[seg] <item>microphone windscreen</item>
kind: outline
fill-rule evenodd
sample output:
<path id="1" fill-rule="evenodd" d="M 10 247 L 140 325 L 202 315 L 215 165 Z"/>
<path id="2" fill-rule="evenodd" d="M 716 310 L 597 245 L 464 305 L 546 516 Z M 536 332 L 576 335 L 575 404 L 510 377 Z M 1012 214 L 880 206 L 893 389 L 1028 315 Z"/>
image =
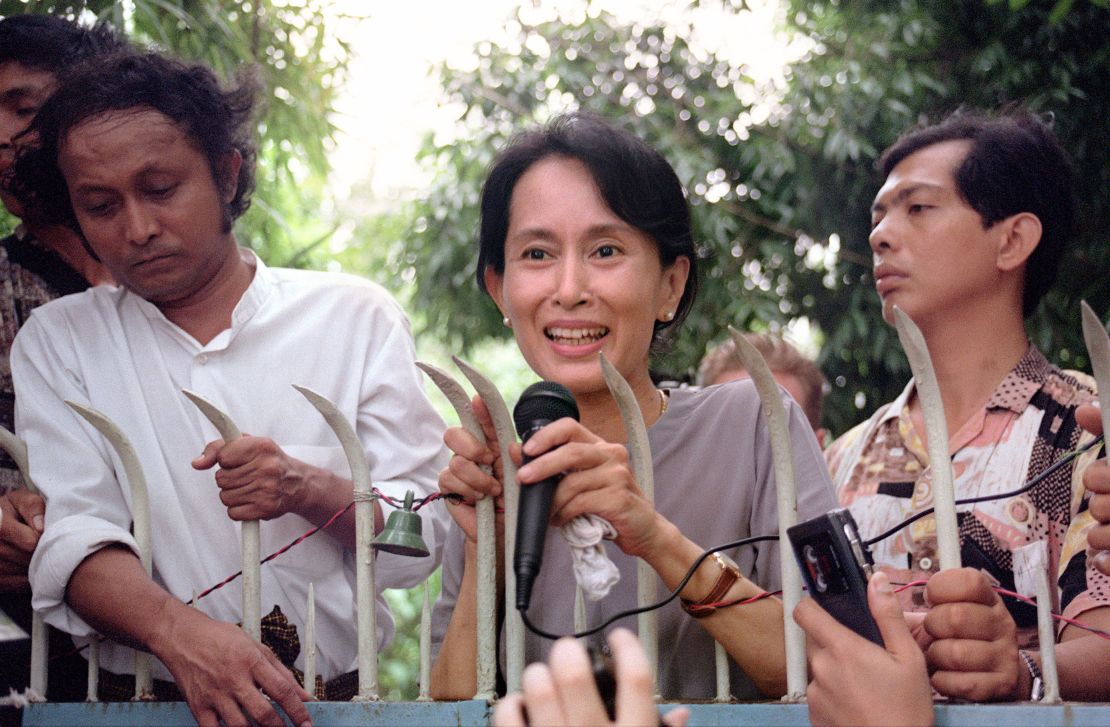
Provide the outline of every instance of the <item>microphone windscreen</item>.
<path id="1" fill-rule="evenodd" d="M 530 432 L 536 425 L 537 421 L 551 422 L 566 417 L 579 420 L 579 412 L 573 394 L 564 386 L 556 382 L 540 381 L 528 386 L 518 400 L 513 412 L 514 422 L 519 436 L 524 440 L 526 432 Z"/>

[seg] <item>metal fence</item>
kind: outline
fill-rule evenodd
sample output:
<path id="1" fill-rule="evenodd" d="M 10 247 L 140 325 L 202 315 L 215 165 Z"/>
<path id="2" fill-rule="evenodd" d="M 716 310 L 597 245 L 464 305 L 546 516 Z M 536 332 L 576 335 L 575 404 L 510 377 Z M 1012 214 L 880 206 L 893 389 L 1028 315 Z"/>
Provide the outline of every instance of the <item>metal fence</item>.
<path id="1" fill-rule="evenodd" d="M 359 685 L 355 701 L 368 705 L 313 704 L 310 710 L 321 724 L 483 724 L 489 721 L 489 702 L 494 699 L 497 660 L 494 504 L 490 497 L 477 502 L 478 534 L 476 692 L 471 702 L 434 703 L 429 700 L 430 650 L 430 609 L 426 588 L 420 628 L 419 703 L 386 703 L 379 700 L 374 595 L 376 591 L 372 549 L 374 492 L 365 455 L 350 422 L 327 399 L 304 387 L 297 387 L 334 430 L 350 464 L 355 492 Z M 912 368 L 924 413 L 932 470 L 940 568 L 960 567 L 953 482 L 944 413 L 935 376 L 923 336 L 908 316 L 895 308 L 896 328 Z M 692 724 L 808 724 L 803 698 L 807 684 L 804 635 L 791 618 L 785 618 L 787 693 L 780 704 L 731 705 L 727 655 L 717 645 L 717 705 L 693 705 Z M 938 707 L 938 724 L 1110 724 L 1110 705 L 1061 704 L 1053 648 L 1041 651 L 1045 696 L 1038 705 L 949 705 Z M 186 705 L 146 703 L 151 691 L 149 654 L 135 652 L 136 702 L 122 705 L 34 704 L 25 709 L 24 724 L 193 724 Z M 797 519 L 791 446 L 781 394 L 762 356 L 735 330 L 730 331 L 758 391 L 771 436 L 781 540 Z M 151 573 L 150 526 L 145 480 L 137 455 L 118 425 L 92 409 L 66 402 L 105 436 L 120 456 L 132 494 L 134 529 L 144 567 Z M 519 489 L 508 445 L 516 439 L 508 407 L 491 380 L 457 357 L 454 361 L 489 409 L 502 451 L 506 533 L 515 532 Z M 646 498 L 653 498 L 651 455 L 644 422 L 629 385 L 602 356 L 603 375 L 618 404 L 628 435 L 632 470 Z M 243 522 L 243 629 L 256 640 L 260 632 L 260 564 L 257 522 Z M 505 677 L 509 690 L 518 690 L 524 663 L 524 625 L 512 601 L 516 590 L 513 568 L 504 568 Z M 1099 390 L 1110 391 L 1110 339 L 1098 317 L 1083 303 L 1084 334 Z M 463 385 L 445 371 L 422 362 L 420 366 L 453 405 L 463 427 L 480 440 L 484 438 Z M 31 691 L 48 698 L 45 628 L 37 614 L 32 628 Z M 1054 644 L 1049 574 L 1046 568 L 1035 581 L 1040 643 Z M 781 557 L 784 610 L 789 615 L 802 596 L 801 576 L 794 558 Z M 228 442 L 240 436 L 237 426 L 218 407 L 191 392 L 185 392 Z M 652 665 L 658 694 L 658 634 L 653 612 L 640 615 L 639 633 Z M 307 605 L 305 683 L 315 675 L 314 603 L 311 586 Z M 27 470 L 26 446 L 12 434 L 0 428 L 0 442 L 21 468 L 28 488 L 35 489 Z M 643 562 L 638 571 L 638 606 L 655 602 L 657 575 Z M 89 650 L 88 702 L 96 702 L 98 664 L 95 642 Z M 504 563 L 513 563 L 515 540 L 505 537 Z M 581 596 L 576 599 L 576 630 L 585 627 Z M 1110 406 L 1102 409 L 1104 428 L 1110 432 Z"/>

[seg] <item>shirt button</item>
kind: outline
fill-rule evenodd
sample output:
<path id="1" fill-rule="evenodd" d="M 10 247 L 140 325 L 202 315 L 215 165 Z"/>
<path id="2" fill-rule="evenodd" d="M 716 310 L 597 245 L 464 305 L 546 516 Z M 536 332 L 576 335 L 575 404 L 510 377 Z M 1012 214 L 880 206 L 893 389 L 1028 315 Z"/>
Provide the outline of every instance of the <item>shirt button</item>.
<path id="1" fill-rule="evenodd" d="M 919 569 L 923 571 L 929 571 L 933 565 L 933 561 L 928 557 L 922 557 L 919 562 Z"/>
<path id="2" fill-rule="evenodd" d="M 208 359 L 208 355 L 201 353 L 196 358 L 197 362 L 202 365 L 206 363 Z"/>

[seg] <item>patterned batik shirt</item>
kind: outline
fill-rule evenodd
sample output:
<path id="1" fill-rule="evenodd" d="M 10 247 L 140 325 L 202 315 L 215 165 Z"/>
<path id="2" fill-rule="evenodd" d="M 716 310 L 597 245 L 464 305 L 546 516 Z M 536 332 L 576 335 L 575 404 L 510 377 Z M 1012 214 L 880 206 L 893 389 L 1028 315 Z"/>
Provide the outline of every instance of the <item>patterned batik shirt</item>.
<path id="1" fill-rule="evenodd" d="M 56 254 L 20 227 L 11 235 L 0 240 L 0 338 L 0 425 L 10 431 L 14 431 L 14 391 L 9 360 L 9 355 L 15 336 L 34 308 L 61 296 L 85 290 L 89 287 L 87 281 Z M 0 450 L 0 495 L 22 485 L 22 479 L 16 466 L 7 453 Z"/>
<path id="2" fill-rule="evenodd" d="M 1067 453 L 1093 439 L 1074 422 L 1075 408 L 1095 399 L 1093 380 L 1080 372 L 1063 372 L 1051 365 L 1032 344 L 1019 362 L 1004 378 L 987 403 L 949 440 L 956 499 L 1013 492 Z M 1072 618 L 1089 609 L 1110 604 L 1110 579 L 1088 565 L 1085 530 L 1092 524 L 1081 472 L 1097 457 L 1098 447 L 1047 477 L 1026 494 L 957 507 L 962 565 L 987 571 L 1004 588 L 1015 591 L 1015 571 L 1028 570 L 1024 547 L 1041 540 L 1047 551 L 1049 572 L 1057 575 L 1054 610 Z M 907 404 L 915 387 L 912 379 L 899 397 L 840 438 L 826 452 L 840 504 L 849 507 L 865 540 L 892 528 L 911 515 L 933 505 L 929 456 L 911 421 Z M 895 583 L 925 580 L 939 569 L 933 515 L 929 515 L 872 546 L 873 558 Z M 1002 599 L 1014 617 L 1021 646 L 1036 646 L 1036 608 L 1010 598 Z M 904 590 L 901 594 L 905 610 L 925 610 L 923 587 Z"/>

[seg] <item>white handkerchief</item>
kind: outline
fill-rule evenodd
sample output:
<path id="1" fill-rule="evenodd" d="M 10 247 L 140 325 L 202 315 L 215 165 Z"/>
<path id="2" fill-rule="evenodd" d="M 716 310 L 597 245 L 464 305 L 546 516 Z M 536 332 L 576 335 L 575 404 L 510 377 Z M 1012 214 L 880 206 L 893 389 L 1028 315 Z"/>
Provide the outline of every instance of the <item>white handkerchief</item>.
<path id="1" fill-rule="evenodd" d="M 561 528 L 562 535 L 571 547 L 575 577 L 586 598 L 591 601 L 597 601 L 606 596 L 614 585 L 620 581 L 620 573 L 608 556 L 600 541 L 605 539 L 614 540 L 618 534 L 614 527 L 606 520 L 596 515 L 586 514 L 575 518 Z"/>

